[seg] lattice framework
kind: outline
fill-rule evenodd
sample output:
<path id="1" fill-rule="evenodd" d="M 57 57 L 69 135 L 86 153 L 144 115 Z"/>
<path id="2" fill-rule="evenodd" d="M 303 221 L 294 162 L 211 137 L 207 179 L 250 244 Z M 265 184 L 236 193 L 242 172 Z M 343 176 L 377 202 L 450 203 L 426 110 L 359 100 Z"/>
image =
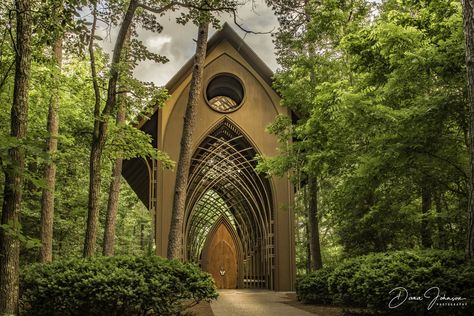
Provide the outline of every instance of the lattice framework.
<path id="1" fill-rule="evenodd" d="M 274 247 L 271 190 L 268 179 L 255 171 L 257 152 L 248 139 L 229 120 L 225 119 L 203 140 L 193 156 L 188 185 L 188 193 L 186 207 L 186 256 L 188 260 L 200 263 L 202 253 L 206 240 L 213 232 L 219 219 L 224 217 L 234 230 L 239 251 L 241 286 L 251 288 L 266 288 L 273 289 L 274 279 Z"/>

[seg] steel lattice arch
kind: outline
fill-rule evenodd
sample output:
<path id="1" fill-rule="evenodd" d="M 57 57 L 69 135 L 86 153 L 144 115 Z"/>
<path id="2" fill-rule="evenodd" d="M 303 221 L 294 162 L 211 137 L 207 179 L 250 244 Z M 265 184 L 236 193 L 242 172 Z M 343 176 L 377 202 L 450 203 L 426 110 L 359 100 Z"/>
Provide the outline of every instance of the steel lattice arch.
<path id="1" fill-rule="evenodd" d="M 271 199 L 272 195 L 268 179 L 256 173 L 256 150 L 239 130 L 228 120 L 223 120 L 202 142 L 193 156 L 190 171 L 190 178 L 187 190 L 188 194 L 186 212 L 186 252 L 188 260 L 201 264 L 201 256 L 207 236 L 211 234 L 213 229 L 217 228 L 220 218 L 230 223 L 238 246 L 238 261 L 243 268 L 241 272 L 241 287 L 250 287 L 254 288 L 267 287 L 272 288 L 273 276 L 272 272 L 274 249 L 272 224 L 273 220 Z"/>

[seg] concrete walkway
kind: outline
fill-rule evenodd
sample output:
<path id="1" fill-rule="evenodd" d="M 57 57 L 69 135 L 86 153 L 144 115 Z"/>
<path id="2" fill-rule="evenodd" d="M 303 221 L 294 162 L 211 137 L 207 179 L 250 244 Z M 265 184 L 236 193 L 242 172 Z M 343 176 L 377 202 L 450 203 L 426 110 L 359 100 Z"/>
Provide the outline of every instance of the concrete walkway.
<path id="1" fill-rule="evenodd" d="M 289 300 L 286 296 L 286 292 L 276 292 L 265 290 L 243 290 L 219 290 L 219 296 L 217 300 L 212 302 L 211 305 L 212 310 L 215 316 L 299 316 L 313 316 L 315 315 L 282 303 Z"/>

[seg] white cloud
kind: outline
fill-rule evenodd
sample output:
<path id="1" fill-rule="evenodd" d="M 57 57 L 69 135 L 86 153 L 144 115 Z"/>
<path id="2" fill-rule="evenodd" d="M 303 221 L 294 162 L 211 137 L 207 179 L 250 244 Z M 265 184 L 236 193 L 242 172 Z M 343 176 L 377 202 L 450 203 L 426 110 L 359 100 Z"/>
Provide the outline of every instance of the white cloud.
<path id="1" fill-rule="evenodd" d="M 165 36 L 161 36 L 147 39 L 146 42 L 147 47 L 151 49 L 151 50 L 155 50 L 159 51 L 167 44 L 168 44 L 172 42 L 172 37 L 167 35 L 163 35 Z"/>

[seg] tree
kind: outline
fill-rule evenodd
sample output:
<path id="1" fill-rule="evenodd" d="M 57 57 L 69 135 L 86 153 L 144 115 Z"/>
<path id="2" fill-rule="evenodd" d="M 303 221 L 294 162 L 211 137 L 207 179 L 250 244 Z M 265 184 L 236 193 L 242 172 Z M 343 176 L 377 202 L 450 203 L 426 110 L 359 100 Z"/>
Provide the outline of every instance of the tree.
<path id="1" fill-rule="evenodd" d="M 91 30 L 89 49 L 91 60 L 91 69 L 95 94 L 94 126 L 94 130 L 91 148 L 89 178 L 90 176 L 88 206 L 88 213 L 83 255 L 88 258 L 93 255 L 95 251 L 99 214 L 99 208 L 102 164 L 102 156 L 106 143 L 109 127 L 109 120 L 112 113 L 116 110 L 117 98 L 117 84 L 119 75 L 121 68 L 122 50 L 126 41 L 126 37 L 132 25 L 135 12 L 139 7 L 145 7 L 136 0 L 130 0 L 125 13 L 124 18 L 120 26 L 116 41 L 109 71 L 109 79 L 107 85 L 107 93 L 105 105 L 101 111 L 100 96 L 100 92 L 97 80 L 97 75 L 94 63 L 94 46 L 95 30 L 97 19 L 97 9 L 94 5 L 93 14 L 93 22 Z M 157 62 L 165 62 L 166 59 L 158 55 L 147 52 L 144 46 L 139 45 L 139 49 L 146 51 L 144 56 Z M 175 5 L 177 3 L 172 3 L 156 9 L 147 7 L 148 10 L 153 10 L 154 13 L 161 14 Z M 148 27 L 154 30 L 161 30 L 161 26 L 156 26 L 157 22 Z M 145 18 L 144 23 L 149 22 L 149 19 Z"/>
<path id="2" fill-rule="evenodd" d="M 122 167 L 123 158 L 116 158 L 113 163 L 112 172 L 112 180 L 110 184 L 108 201 L 106 215 L 106 220 L 104 230 L 103 253 L 104 256 L 112 256 L 114 253 L 114 247 L 116 224 L 116 220 L 118 207 Z M 126 99 L 124 95 L 118 99 L 118 106 L 116 120 L 117 125 L 125 124 L 125 113 Z M 131 34 L 129 29 L 126 38 L 126 52 L 124 58 L 126 60 L 129 56 L 130 36 Z M 122 75 L 127 75 L 129 74 L 125 71 Z"/>
<path id="3" fill-rule="evenodd" d="M 54 215 L 52 251 L 55 258 L 77 256 L 83 249 L 83 226 L 86 221 L 88 170 L 87 163 L 90 151 L 90 138 L 92 134 L 94 95 L 90 79 L 89 61 L 84 54 L 84 36 L 89 29 L 89 21 L 78 16 L 82 11 L 75 6 L 76 0 L 53 0 L 39 4 L 34 11 L 33 24 L 35 29 L 32 48 L 32 63 L 29 95 L 28 134 L 23 142 L 26 152 L 21 214 L 22 235 L 17 236 L 20 240 L 22 264 L 37 262 L 40 248 L 40 214 L 42 191 L 45 185 L 44 168 L 54 158 L 57 168 Z M 0 91 L 0 102 L 3 106 L 0 112 L 0 161 L 5 169 L 9 160 L 7 156 L 8 148 L 16 145 L 5 123 L 9 120 L 6 106 L 12 103 L 13 71 L 9 71 L 9 66 L 14 60 L 15 49 L 11 46 L 7 20 L 13 16 L 3 5 L 0 11 L 1 30 L 0 78 L 4 79 Z M 151 144 L 151 137 L 126 123 L 118 127 L 110 121 L 110 131 L 105 148 L 102 177 L 107 178 L 110 161 L 117 158 L 151 157 L 165 159 L 165 155 L 156 151 Z M 145 238 L 147 238 L 151 220 L 149 213 L 134 205 L 139 201 L 125 184 L 120 192 L 126 196 L 120 198 L 117 233 L 119 237 L 116 250 L 123 255 L 129 249 L 135 253 L 144 253 L 136 245 L 139 236 L 132 233 L 138 222 L 145 223 Z M 127 95 L 128 111 L 135 114 L 146 105 L 148 110 L 167 99 L 167 94 L 164 89 L 157 89 L 132 78 L 127 78 L 127 91 L 118 91 L 119 97 Z M 48 110 L 52 96 L 60 95 L 61 103 L 60 113 L 62 122 L 57 137 L 58 149 L 54 157 L 48 155 L 45 148 L 50 134 L 46 132 Z M 59 72 L 53 58 L 51 48 L 56 38 L 65 36 L 63 53 L 66 61 Z M 129 65 L 134 66 L 143 58 L 153 53 L 140 51 L 140 41 L 133 39 L 134 53 Z M 96 44 L 94 48 L 98 72 L 107 67 L 108 57 Z M 102 87 L 106 86 L 107 76 L 98 76 L 98 84 Z M 143 23 L 146 17 L 137 14 L 136 22 Z M 102 193 L 100 204 L 108 203 Z M 3 172 L 0 176 L 0 184 L 4 183 Z M 149 18 L 149 26 L 157 27 Z M 0 192 L 0 203 L 3 202 L 3 192 Z M 64 11 L 60 14 L 62 4 Z"/>
<path id="4" fill-rule="evenodd" d="M 277 35 L 279 59 L 284 69 L 276 75 L 275 86 L 282 97 L 282 103 L 297 113 L 289 129 L 293 131 L 293 150 L 283 150 L 281 156 L 269 165 L 296 170 L 295 155 L 301 155 L 301 170 L 308 175 L 316 175 L 319 183 L 318 209 L 324 258 L 326 237 L 335 236 L 345 255 L 357 255 L 370 252 L 404 248 L 429 247 L 443 244 L 458 250 L 460 238 L 466 231 L 466 212 L 461 209 L 466 203 L 466 148 L 468 133 L 463 82 L 459 74 L 463 69 L 462 29 L 460 25 L 460 4 L 450 1 L 384 1 L 374 12 L 366 1 L 326 1 L 295 1 L 278 2 L 282 7 L 278 18 L 284 21 L 283 30 Z M 431 201 L 435 201 L 436 208 L 432 208 Z M 400 238 L 409 235 L 414 238 Z"/>
<path id="5" fill-rule="evenodd" d="M 352 120 L 353 127 L 360 125 L 350 133 L 356 137 L 347 141 L 352 144 L 359 144 L 352 153 L 360 156 L 353 175 L 349 176 L 345 188 L 338 196 L 340 201 L 348 197 L 339 214 L 352 218 L 344 224 L 343 235 L 348 249 L 357 247 L 372 236 L 376 236 L 364 251 L 379 251 L 403 247 L 432 247 L 434 239 L 446 238 L 446 234 L 439 234 L 435 223 L 443 217 L 461 229 L 452 236 L 456 241 L 467 227 L 461 224 L 466 215 L 461 206 L 466 202 L 466 177 L 465 134 L 467 137 L 464 89 L 461 76 L 463 58 L 460 5 L 449 1 L 406 1 L 402 5 L 395 1 L 386 1 L 380 9 L 381 14 L 374 22 L 345 37 L 343 47 L 351 67 L 351 86 L 343 99 L 352 101 L 340 104 L 357 111 Z M 433 195 L 449 196 L 451 213 L 435 211 L 431 206 Z M 398 234 L 412 230 L 413 239 L 400 240 Z M 364 188 L 371 188 L 362 196 Z M 357 194 L 361 197 L 358 203 Z"/>
<path id="6" fill-rule="evenodd" d="M 309 201 L 308 210 L 309 237 L 309 242 L 311 257 L 311 270 L 315 271 L 316 270 L 322 269 L 323 265 L 322 260 L 320 245 L 319 229 L 318 208 L 318 188 L 317 179 L 311 175 L 308 180 Z"/>
<path id="7" fill-rule="evenodd" d="M 341 51 L 338 47 L 339 42 L 346 32 L 359 23 L 363 18 L 367 10 L 363 1 L 320 1 L 267 1 L 273 8 L 279 19 L 280 27 L 276 36 L 276 45 L 278 53 L 278 59 L 284 70 L 277 75 L 275 86 L 280 92 L 283 97 L 283 104 L 292 110 L 297 118 L 290 129 L 294 131 L 292 137 L 294 149 L 282 152 L 281 159 L 286 159 L 290 163 L 281 163 L 277 165 L 286 165 L 287 171 L 296 170 L 302 174 L 296 181 L 306 181 L 309 193 L 307 210 L 308 226 L 308 240 L 311 256 L 311 267 L 316 270 L 322 267 L 322 258 L 320 246 L 319 228 L 318 199 L 318 178 L 322 177 L 325 172 L 327 159 L 316 159 L 312 157 L 329 149 L 326 143 L 329 126 L 323 122 L 311 120 L 311 115 L 317 110 L 323 111 L 324 106 L 319 98 L 320 87 L 328 80 L 342 80 Z M 300 156 L 299 161 L 293 161 L 295 153 Z M 305 128 L 313 132 L 306 133 Z M 274 125 L 271 131 L 276 132 Z"/>
<path id="8" fill-rule="evenodd" d="M 198 36 L 189 93 L 184 120 L 183 127 L 177 171 L 172 213 L 171 224 L 168 241 L 167 257 L 170 259 L 182 258 L 183 254 L 183 225 L 188 179 L 192 153 L 192 136 L 194 129 L 198 101 L 201 95 L 202 87 L 202 80 L 207 47 L 208 27 L 208 21 L 205 20 L 200 22 L 198 29 Z"/>
<path id="9" fill-rule="evenodd" d="M 106 143 L 109 127 L 109 122 L 111 114 L 116 110 L 117 90 L 118 77 L 121 70 L 121 58 L 127 32 L 133 24 L 133 19 L 138 8 L 160 15 L 169 10 L 173 9 L 178 6 L 192 8 L 200 11 L 201 7 L 192 3 L 184 2 L 164 2 L 162 6 L 156 7 L 134 0 L 130 0 L 124 15 L 124 19 L 120 25 L 114 48 L 108 79 L 106 100 L 103 109 L 101 110 L 100 93 L 95 66 L 94 49 L 95 30 L 97 21 L 97 4 L 93 4 L 93 20 L 91 30 L 89 37 L 89 53 L 91 61 L 91 72 L 95 95 L 94 128 L 90 158 L 88 211 L 86 233 L 85 235 L 83 257 L 89 257 L 94 254 L 97 235 L 99 215 L 99 206 L 101 183 L 102 157 Z M 161 26 L 156 20 L 156 16 L 143 13 L 142 11 L 141 18 L 142 25 L 146 28 L 157 32 L 161 31 Z M 139 42 L 135 42 L 137 49 L 141 51 L 141 55 L 156 62 L 164 62 L 168 60 L 161 56 L 148 52 L 145 46 Z M 154 158 L 161 158 L 166 159 L 162 153 L 158 153 Z M 217 10 L 204 4 L 205 10 Z M 111 20 L 115 22 L 116 18 L 112 16 Z M 133 59 L 138 60 L 140 56 Z"/>
<path id="10" fill-rule="evenodd" d="M 180 146 L 179 158 L 177 163 L 178 167 L 176 175 L 170 230 L 168 240 L 167 256 L 169 259 L 182 258 L 183 254 L 183 227 L 187 188 L 188 179 L 192 153 L 192 137 L 194 130 L 197 103 L 199 99 L 202 88 L 202 79 L 207 47 L 208 25 L 211 23 L 217 26 L 218 20 L 211 14 L 214 12 L 227 12 L 233 14 L 236 18 L 236 7 L 240 3 L 232 0 L 218 1 L 210 4 L 206 1 L 198 1 L 194 4 L 187 3 L 181 6 L 189 8 L 189 13 L 183 16 L 180 22 L 185 23 L 191 20 L 198 25 L 198 36 L 189 93 L 183 125 L 183 129 Z"/>
<path id="11" fill-rule="evenodd" d="M 44 173 L 45 185 L 42 189 L 41 206 L 40 239 L 41 241 L 40 258 L 40 262 L 48 262 L 52 261 L 53 245 L 53 228 L 55 204 L 55 197 L 57 165 L 56 164 L 58 146 L 59 128 L 59 115 L 61 84 L 61 73 L 63 54 L 63 41 L 66 34 L 72 35 L 74 32 L 74 16 L 78 14 L 76 6 L 78 5 L 77 0 L 57 0 L 43 3 L 37 18 L 37 26 L 46 26 L 49 31 L 38 31 L 39 35 L 38 45 L 45 44 L 50 47 L 51 55 L 51 64 L 48 64 L 51 70 L 51 83 L 50 98 L 48 108 L 47 128 L 48 138 L 46 141 L 46 149 L 49 159 L 44 168 Z"/>
<path id="12" fill-rule="evenodd" d="M 41 203 L 41 228 L 40 233 L 41 245 L 40 262 L 52 262 L 53 223 L 54 215 L 54 196 L 56 180 L 56 168 L 55 155 L 57 151 L 58 143 L 59 119 L 59 79 L 57 73 L 60 72 L 62 61 L 62 36 L 55 40 L 52 48 L 53 54 L 53 58 L 56 69 L 53 70 L 54 82 L 55 88 L 52 93 L 49 106 L 47 128 L 49 135 L 47 142 L 47 149 L 50 159 L 45 168 L 44 174 L 46 181 L 46 187 L 43 189 Z"/>
<path id="13" fill-rule="evenodd" d="M 90 176 L 88 209 L 88 216 L 83 255 L 88 258 L 94 254 L 99 214 L 100 182 L 101 184 L 101 161 L 108 130 L 108 121 L 110 116 L 116 105 L 116 91 L 119 72 L 118 67 L 120 62 L 122 50 L 125 42 L 126 35 L 132 22 L 135 11 L 138 7 L 138 0 L 130 0 L 128 7 L 118 33 L 111 62 L 110 75 L 108 83 L 106 104 L 98 117 L 95 117 L 94 131 L 91 149 L 90 164 L 90 168 L 89 172 Z M 93 41 L 93 34 L 90 39 Z M 98 112 L 96 107 L 95 115 Z"/>
<path id="14" fill-rule="evenodd" d="M 462 0 L 463 9 L 464 25 L 465 47 L 465 58 L 466 62 L 469 104 L 469 113 L 470 139 L 469 144 L 470 160 L 469 201 L 468 205 L 470 218 L 467 231 L 468 233 L 466 249 L 466 253 L 469 258 L 474 258 L 474 18 L 473 14 L 474 6 L 474 2 L 470 0 Z"/>
<path id="15" fill-rule="evenodd" d="M 422 248 L 431 248 L 432 244 L 432 240 L 431 231 L 429 225 L 428 214 L 432 207 L 432 193 L 429 187 L 429 181 L 425 179 L 426 180 L 421 186 L 421 211 L 422 215 L 420 236 Z"/>
<path id="16" fill-rule="evenodd" d="M 116 158 L 113 163 L 112 172 L 112 180 L 110 184 L 108 201 L 106 215 L 106 220 L 104 230 L 103 253 L 104 256 L 112 256 L 114 253 L 114 245 L 116 225 L 116 218 L 118 209 L 118 205 L 120 189 L 122 166 L 123 158 Z M 117 113 L 117 118 L 116 120 L 117 124 L 125 124 L 125 114 L 123 102 L 119 101 L 119 107 Z"/>
<path id="17" fill-rule="evenodd" d="M 31 61 L 32 19 L 31 12 L 32 8 L 29 0 L 15 0 L 16 20 L 15 67 L 15 74 L 12 106 L 11 111 L 11 137 L 17 141 L 16 146 L 9 149 L 8 154 L 9 159 L 7 169 L 4 170 L 5 176 L 4 195 L 0 234 L 0 315 L 18 314 L 19 284 L 19 262 L 20 246 L 18 236 L 20 229 L 19 215 L 22 199 L 23 174 L 25 161 L 25 150 L 22 143 L 26 136 L 27 132 L 28 106 L 28 97 Z"/>

